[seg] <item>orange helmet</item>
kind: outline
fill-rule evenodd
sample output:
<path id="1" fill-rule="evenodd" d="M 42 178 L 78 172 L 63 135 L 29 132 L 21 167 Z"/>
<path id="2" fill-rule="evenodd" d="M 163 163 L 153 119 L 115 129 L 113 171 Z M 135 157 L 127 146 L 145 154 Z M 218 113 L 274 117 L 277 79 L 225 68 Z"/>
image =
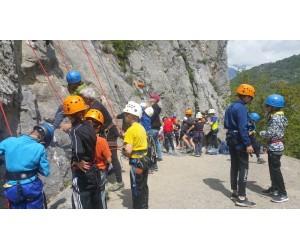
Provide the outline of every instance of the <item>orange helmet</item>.
<path id="1" fill-rule="evenodd" d="M 194 112 L 190 109 L 187 109 L 185 112 L 186 115 L 192 115 L 193 113 Z"/>
<path id="2" fill-rule="evenodd" d="M 139 81 L 135 83 L 136 87 L 141 88 L 145 87 L 145 85 L 143 81 Z"/>
<path id="3" fill-rule="evenodd" d="M 63 110 L 66 115 L 70 115 L 76 113 L 80 111 L 83 111 L 87 109 L 86 105 L 83 99 L 79 96 L 75 95 L 71 95 L 64 99 L 63 104 Z"/>
<path id="4" fill-rule="evenodd" d="M 254 87 L 248 84 L 241 84 L 237 89 L 237 93 L 241 95 L 245 95 L 253 97 L 255 96 L 255 91 Z"/>
<path id="5" fill-rule="evenodd" d="M 94 119 L 103 124 L 104 124 L 104 117 L 103 115 L 99 110 L 95 109 L 92 109 L 88 110 L 88 111 L 85 116 L 85 119 L 90 118 Z"/>

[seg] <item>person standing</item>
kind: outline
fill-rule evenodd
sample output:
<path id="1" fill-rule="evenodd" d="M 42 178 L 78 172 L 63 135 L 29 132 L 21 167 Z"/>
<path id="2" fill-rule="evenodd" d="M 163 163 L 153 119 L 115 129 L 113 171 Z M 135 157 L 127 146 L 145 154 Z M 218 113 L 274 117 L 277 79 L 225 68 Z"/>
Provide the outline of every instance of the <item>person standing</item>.
<path id="1" fill-rule="evenodd" d="M 231 162 L 230 178 L 231 184 L 231 188 L 233 192 L 230 199 L 235 200 L 235 205 L 246 207 L 253 207 L 257 205 L 253 202 L 249 201 L 246 196 L 246 190 L 247 178 L 249 167 L 249 154 L 252 154 L 254 152 L 249 135 L 248 130 L 248 116 L 247 112 L 246 105 L 251 103 L 255 95 L 255 91 L 254 87 L 248 84 L 241 84 L 237 89 L 237 94 L 238 100 L 235 101 L 226 109 L 224 123 L 224 127 L 228 130 L 226 134 L 226 140 L 229 147 Z"/>
<path id="2" fill-rule="evenodd" d="M 125 120 L 130 126 L 127 130 L 124 137 L 124 143 L 123 154 L 129 158 L 129 163 L 131 167 L 130 172 L 130 179 L 132 195 L 133 207 L 135 209 L 148 209 L 148 203 L 149 191 L 147 182 L 148 178 L 148 174 L 149 160 L 147 156 L 147 137 L 146 132 L 144 128 L 139 122 L 139 120 L 142 116 L 142 107 L 137 103 L 131 102 L 126 105 L 123 111 L 125 116 Z"/>
<path id="3" fill-rule="evenodd" d="M 213 109 L 209 109 L 208 112 L 208 118 L 207 125 L 208 123 L 211 127 L 211 131 L 207 134 L 206 138 L 207 140 L 208 149 L 210 149 L 210 147 L 216 148 L 217 150 L 218 146 L 217 135 L 219 130 L 218 127 L 218 119 L 216 115 L 215 114 L 215 110 Z"/>
<path id="4" fill-rule="evenodd" d="M 151 128 L 150 133 L 154 140 L 156 144 L 157 154 L 158 154 L 157 161 L 162 161 L 162 150 L 161 145 L 159 141 L 158 136 L 159 131 L 162 124 L 161 123 L 160 117 L 161 109 L 158 103 L 160 100 L 160 96 L 156 94 L 152 93 L 151 95 L 150 93 L 150 98 L 149 102 L 154 111 L 154 112 L 151 118 Z M 158 170 L 158 168 L 157 163 L 155 163 L 149 168 L 152 170 Z"/>
<path id="5" fill-rule="evenodd" d="M 104 120 L 104 124 L 100 127 L 99 131 L 99 135 L 107 140 L 112 154 L 112 159 L 113 171 L 115 175 L 116 180 L 114 184 L 107 189 L 110 191 L 116 191 L 124 187 L 124 182 L 123 182 L 121 165 L 118 156 L 118 149 L 117 140 L 120 134 L 116 126 L 113 122 L 112 118 L 109 112 L 105 107 L 100 101 L 96 100 L 96 94 L 93 88 L 89 87 L 86 87 L 77 94 L 82 97 L 87 105 L 88 105 L 89 109 L 95 109 L 99 111 L 103 114 Z"/>
<path id="6" fill-rule="evenodd" d="M 165 117 L 164 116 L 162 120 L 163 122 L 163 128 L 165 144 L 165 147 L 167 151 L 166 153 L 169 154 L 169 150 L 171 146 L 173 156 L 174 155 L 176 155 L 175 148 L 174 149 L 174 144 L 173 139 L 174 141 L 173 130 L 173 123 L 171 119 L 172 118 Z"/>
<path id="7" fill-rule="evenodd" d="M 50 167 L 46 152 L 46 149 L 53 140 L 54 132 L 53 128 L 48 124 L 40 124 L 33 127 L 33 130 L 27 135 L 22 135 L 17 138 L 15 137 L 11 137 L 4 140 L 0 143 L 0 156 L 5 154 L 6 174 L 7 181 L 4 186 L 4 194 L 8 202 L 9 208 L 16 209 L 41 209 L 46 208 L 46 203 L 45 196 L 43 192 L 43 182 L 38 178 L 38 174 L 47 177 L 50 173 Z"/>
<path id="8" fill-rule="evenodd" d="M 69 135 L 71 140 L 72 148 L 71 166 L 72 172 L 72 186 L 73 190 L 72 197 L 72 209 L 101 209 L 99 177 L 99 171 L 95 161 L 96 135 L 94 128 L 89 121 L 84 120 L 85 112 L 87 108 L 85 102 L 80 96 L 72 95 L 64 99 L 63 104 L 63 108 L 64 114 L 66 114 L 72 125 Z"/>
<path id="9" fill-rule="evenodd" d="M 101 208 L 103 209 L 107 209 L 107 201 L 105 187 L 107 170 L 109 167 L 112 161 L 111 156 L 112 155 L 107 142 L 103 137 L 98 136 L 99 131 L 102 126 L 103 126 L 104 122 L 104 118 L 102 113 L 98 110 L 94 109 L 90 109 L 85 115 L 85 119 L 89 121 L 91 123 L 95 130 L 95 132 L 97 136 L 97 140 L 95 152 L 95 163 L 97 164 L 99 171 L 99 182 L 100 192 Z"/>
<path id="10" fill-rule="evenodd" d="M 68 92 L 72 95 L 78 95 L 81 90 L 87 87 L 87 85 L 82 81 L 82 77 L 80 73 L 75 70 L 71 70 L 66 76 L 66 80 L 68 84 L 67 86 Z M 54 129 L 59 129 L 62 122 L 66 116 L 67 115 L 63 112 L 63 108 L 61 104 L 57 110 L 55 116 L 55 118 L 44 118 L 44 120 L 52 125 Z M 63 130 L 66 130 L 70 128 L 69 126 L 67 129 L 63 128 Z"/>
<path id="11" fill-rule="evenodd" d="M 271 187 L 266 190 L 262 190 L 261 194 L 272 196 L 271 202 L 281 203 L 289 200 L 285 187 L 284 180 L 280 169 L 281 165 L 280 159 L 283 154 L 284 148 L 283 140 L 285 128 L 288 124 L 288 120 L 284 115 L 284 113 L 281 109 L 284 107 L 285 101 L 283 96 L 276 94 L 272 94 L 266 98 L 265 103 L 265 108 L 269 114 L 268 125 L 266 131 L 261 131 L 259 135 L 269 141 L 268 150 L 268 161 L 271 183 Z"/>

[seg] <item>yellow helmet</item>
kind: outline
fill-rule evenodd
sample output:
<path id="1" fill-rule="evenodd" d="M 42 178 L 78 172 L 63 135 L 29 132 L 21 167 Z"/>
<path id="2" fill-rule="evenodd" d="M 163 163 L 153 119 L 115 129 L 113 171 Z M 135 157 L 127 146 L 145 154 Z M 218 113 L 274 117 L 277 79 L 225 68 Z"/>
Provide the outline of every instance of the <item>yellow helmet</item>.
<path id="1" fill-rule="evenodd" d="M 255 91 L 254 87 L 248 84 L 241 84 L 237 89 L 237 93 L 241 95 L 245 95 L 253 97 L 255 96 Z"/>
<path id="2" fill-rule="evenodd" d="M 194 112 L 190 109 L 187 109 L 185 112 L 186 115 L 192 115 L 193 113 Z"/>
<path id="3" fill-rule="evenodd" d="M 75 95 L 71 95 L 64 99 L 63 104 L 63 110 L 66 115 L 70 115 L 76 113 L 80 111 L 83 111 L 87 109 L 86 105 L 83 99 L 79 96 Z"/>
<path id="4" fill-rule="evenodd" d="M 85 116 L 85 119 L 90 118 L 94 119 L 103 124 L 104 124 L 104 117 L 103 115 L 99 110 L 95 109 L 92 109 L 88 110 L 88 111 Z"/>

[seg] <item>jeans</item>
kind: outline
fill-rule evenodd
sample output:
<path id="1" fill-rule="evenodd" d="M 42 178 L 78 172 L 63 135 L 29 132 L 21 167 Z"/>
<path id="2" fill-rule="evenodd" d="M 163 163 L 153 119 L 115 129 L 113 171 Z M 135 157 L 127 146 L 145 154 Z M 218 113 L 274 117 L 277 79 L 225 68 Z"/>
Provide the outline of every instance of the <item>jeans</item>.
<path id="1" fill-rule="evenodd" d="M 158 157 L 158 158 L 162 159 L 162 152 L 161 145 L 158 139 L 158 134 L 159 130 L 153 129 L 152 130 L 151 128 L 150 133 L 152 136 L 156 144 L 157 151 Z"/>
<path id="2" fill-rule="evenodd" d="M 193 143 L 194 141 L 195 147 L 195 155 L 201 155 L 202 153 L 202 145 L 203 133 L 201 132 L 194 132 Z"/>
<path id="3" fill-rule="evenodd" d="M 173 133 L 171 132 L 165 132 L 164 135 L 165 140 L 165 144 L 167 152 L 169 152 L 170 147 L 172 148 L 173 152 L 175 151 L 174 146 L 173 137 Z"/>

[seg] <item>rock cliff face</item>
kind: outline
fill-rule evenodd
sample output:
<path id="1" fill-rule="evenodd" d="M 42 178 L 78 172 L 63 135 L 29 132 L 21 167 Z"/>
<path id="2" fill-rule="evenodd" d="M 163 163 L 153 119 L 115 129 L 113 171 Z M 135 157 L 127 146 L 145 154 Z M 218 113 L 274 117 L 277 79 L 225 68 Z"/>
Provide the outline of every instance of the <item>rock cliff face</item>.
<path id="1" fill-rule="evenodd" d="M 195 112 L 215 108 L 222 124 L 224 113 L 224 102 L 230 91 L 227 70 L 227 55 L 226 51 L 227 41 L 135 41 L 135 46 L 129 50 L 127 57 L 122 62 L 122 58 L 115 56 L 119 53 L 110 41 L 54 41 L 47 48 L 44 41 L 38 41 L 35 52 L 23 41 L 0 41 L 0 97 L 12 132 L 14 136 L 24 133 L 28 133 L 35 124 L 42 122 L 44 117 L 54 117 L 57 107 L 68 94 L 66 87 L 65 75 L 68 71 L 74 69 L 82 73 L 85 82 L 94 87 L 100 98 L 107 95 L 108 99 L 103 102 L 110 102 L 114 113 L 118 115 L 129 99 L 139 102 L 146 100 L 151 92 L 157 92 L 161 97 L 162 115 L 172 115 L 175 111 L 182 120 L 185 109 L 190 108 Z M 51 173 L 50 178 L 45 179 L 45 190 L 49 199 L 54 196 L 69 183 L 71 176 L 69 168 L 70 141 L 68 135 L 56 129 L 55 134 L 55 141 L 48 149 L 48 155 L 51 162 Z M 0 141 L 10 136 L 1 112 L 0 127 Z M 142 80 L 146 84 L 144 89 L 137 89 L 132 82 Z M 0 175 L 3 180 L 3 164 Z M 220 136 L 223 133 L 221 124 Z M 3 200 L 0 196 L 0 207 Z M 47 71 L 47 77 L 43 70 Z M 103 87 L 105 94 L 101 92 Z"/>

